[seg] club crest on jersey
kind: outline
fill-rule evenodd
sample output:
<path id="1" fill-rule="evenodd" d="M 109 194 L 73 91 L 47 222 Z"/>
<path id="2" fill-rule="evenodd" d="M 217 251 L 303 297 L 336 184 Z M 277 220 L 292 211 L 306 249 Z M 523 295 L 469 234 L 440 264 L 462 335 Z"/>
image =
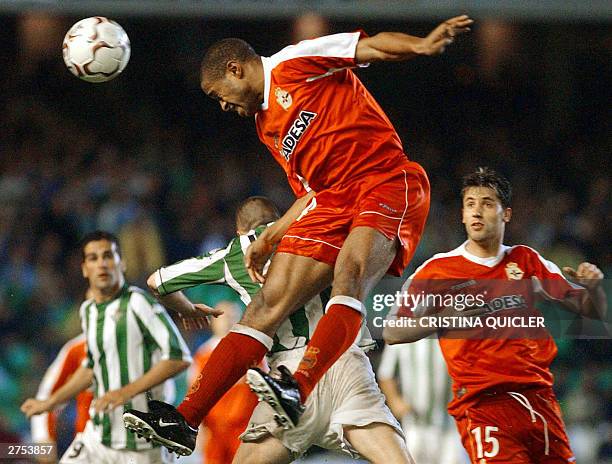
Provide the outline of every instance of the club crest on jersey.
<path id="1" fill-rule="evenodd" d="M 286 91 L 280 88 L 281 87 L 277 87 L 276 86 L 275 91 L 276 100 L 281 107 L 287 112 L 288 108 L 292 105 L 292 98 L 290 94 Z"/>
<path id="2" fill-rule="evenodd" d="M 282 140 L 280 152 L 287 161 L 289 160 L 297 145 L 300 139 L 312 121 L 317 115 L 317 113 L 302 110 L 299 114 Z"/>
<path id="3" fill-rule="evenodd" d="M 122 313 L 118 307 L 116 307 L 110 314 L 111 319 L 116 323 L 119 321 L 122 315 Z"/>
<path id="4" fill-rule="evenodd" d="M 518 264 L 514 262 L 509 262 L 506 266 L 505 271 L 508 279 L 513 280 L 520 280 L 523 278 L 524 272 L 523 270 L 519 268 Z"/>

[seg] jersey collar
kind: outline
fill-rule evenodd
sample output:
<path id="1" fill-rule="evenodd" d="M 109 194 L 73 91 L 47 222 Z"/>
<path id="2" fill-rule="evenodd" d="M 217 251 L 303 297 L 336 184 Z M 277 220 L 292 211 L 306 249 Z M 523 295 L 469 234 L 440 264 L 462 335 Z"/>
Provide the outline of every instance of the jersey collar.
<path id="1" fill-rule="evenodd" d="M 261 110 L 267 110 L 269 103 L 269 96 L 271 85 L 271 74 L 273 66 L 272 59 L 268 57 L 262 57 L 261 58 L 263 67 L 264 77 L 264 93 L 263 98 L 264 98 L 263 102 L 261 106 Z"/>
<path id="2" fill-rule="evenodd" d="M 459 253 L 466 259 L 477 264 L 492 268 L 500 263 L 503 259 L 505 255 L 507 250 L 511 248 L 511 247 L 501 244 L 497 253 L 496 256 L 487 257 L 483 258 L 472 254 L 466 248 L 468 241 L 466 240 L 458 249 Z"/>
<path id="3" fill-rule="evenodd" d="M 129 290 L 129 284 L 125 281 L 124 284 L 111 299 L 106 301 L 102 303 L 96 303 L 94 298 L 93 302 L 97 305 L 96 306 L 99 311 L 105 310 L 108 305 L 115 301 L 120 297 L 127 293 Z"/>

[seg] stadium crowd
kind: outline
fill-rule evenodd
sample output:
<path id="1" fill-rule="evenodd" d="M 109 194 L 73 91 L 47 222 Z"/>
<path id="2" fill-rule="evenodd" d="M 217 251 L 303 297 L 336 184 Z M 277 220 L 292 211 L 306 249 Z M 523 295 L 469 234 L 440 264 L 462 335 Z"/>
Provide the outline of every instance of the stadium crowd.
<path id="1" fill-rule="evenodd" d="M 99 228 L 119 234 L 129 281 L 142 285 L 151 271 L 164 264 L 214 248 L 232 238 L 234 218 L 228 213 L 248 195 L 267 195 L 284 209 L 293 201 L 282 172 L 259 143 L 252 127 L 216 110 L 200 91 L 196 78 L 202 29 L 195 21 L 186 28 L 172 23 L 146 45 L 153 55 L 146 57 L 136 31 L 146 31 L 146 21 L 123 24 L 133 39 L 133 58 L 125 73 L 112 83 L 93 86 L 77 81 L 64 70 L 59 56 L 42 54 L 34 60 L 17 46 L 19 38 L 8 40 L 17 57 L 14 63 L 1 62 L 0 163 L 0 391 L 0 443 L 27 438 L 28 425 L 18 405 L 34 393 L 40 377 L 61 345 L 80 330 L 77 311 L 86 285 L 80 274 L 80 257 L 74 245 L 83 234 Z M 457 189 L 461 175 L 480 165 L 490 165 L 508 176 L 514 186 L 517 211 L 508 230 L 507 243 L 527 243 L 560 265 L 574 266 L 585 259 L 598 264 L 606 276 L 612 274 L 611 221 L 610 131 L 606 129 L 610 86 L 603 85 L 612 39 L 598 40 L 603 31 L 571 26 L 578 38 L 561 51 L 545 50 L 544 41 L 561 44 L 562 26 L 527 27 L 488 23 L 470 40 L 442 59 L 386 66 L 385 73 L 358 72 L 388 111 L 411 157 L 425 167 L 432 183 L 432 205 L 427 227 L 411 269 L 436 252 L 449 250 L 463 241 Z M 578 462 L 612 462 L 612 367 L 608 340 L 557 339 L 560 355 L 553 365 L 557 390 Z M 284 25 L 250 24 L 241 35 L 254 35 L 264 52 L 278 48 Z M 169 50 L 162 46 L 178 30 L 183 30 L 181 49 Z M 230 28 L 219 21 L 208 25 L 217 37 L 227 36 Z M 494 48 L 508 33 L 519 36 L 501 51 Z M 17 17 L 0 18 L 12 32 L 20 31 Z M 206 335 L 189 333 L 192 350 Z M 390 29 L 390 25 L 367 24 L 367 30 Z M 337 23 L 332 30 L 348 30 L 356 25 Z M 589 43 L 607 43 L 603 50 Z M 393 24 L 395 30 L 409 27 L 404 24 Z"/>

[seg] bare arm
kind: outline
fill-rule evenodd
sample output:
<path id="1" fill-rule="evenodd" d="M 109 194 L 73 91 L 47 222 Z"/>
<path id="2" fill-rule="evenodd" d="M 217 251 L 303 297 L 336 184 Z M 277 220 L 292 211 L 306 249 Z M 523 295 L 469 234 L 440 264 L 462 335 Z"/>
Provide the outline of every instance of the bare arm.
<path id="1" fill-rule="evenodd" d="M 311 191 L 300 198 L 296 200 L 292 206 L 286 211 L 284 215 L 273 224 L 261 233 L 257 240 L 262 240 L 272 244 L 278 243 L 289 227 L 302 213 L 305 208 L 316 194 L 314 191 Z"/>
<path id="2" fill-rule="evenodd" d="M 122 387 L 122 388 L 109 392 L 94 402 L 94 407 L 97 412 L 113 409 L 128 402 L 132 398 L 138 394 L 148 390 L 153 387 L 178 374 L 190 365 L 187 361 L 171 359 L 172 360 L 163 360 L 154 365 L 150 370 L 133 382 Z"/>
<path id="3" fill-rule="evenodd" d="M 386 343 L 390 345 L 405 343 L 412 343 L 429 336 L 437 332 L 436 328 L 421 327 L 418 323 L 415 327 L 411 327 L 399 325 L 394 325 L 388 324 L 383 330 L 383 338 Z M 399 317 L 396 321 L 401 320 Z"/>
<path id="4" fill-rule="evenodd" d="M 76 370 L 67 382 L 50 396 L 47 400 L 37 400 L 33 398 L 27 399 L 21 406 L 21 411 L 29 418 L 34 415 L 50 411 L 57 406 L 74 397 L 79 393 L 91 385 L 93 378 L 93 370 L 82 366 Z"/>
<path id="5" fill-rule="evenodd" d="M 386 396 L 387 404 L 396 418 L 400 420 L 411 412 L 411 406 L 405 401 L 400 392 L 396 380 L 392 378 L 379 378 L 378 383 L 382 392 Z"/>
<path id="6" fill-rule="evenodd" d="M 296 200 L 283 216 L 272 225 L 262 232 L 258 239 L 250 245 L 245 256 L 245 264 L 252 281 L 262 283 L 266 280 L 263 274 L 263 269 L 273 251 L 275 246 L 281 239 L 290 226 L 303 212 L 316 193 L 311 191 L 305 195 Z"/>
<path id="7" fill-rule="evenodd" d="M 580 285 L 586 288 L 586 292 L 571 296 L 561 301 L 561 304 L 571 311 L 588 318 L 594 319 L 605 320 L 608 308 L 607 298 L 602 285 L 604 274 L 596 265 L 586 262 L 579 264 L 577 271 L 569 267 L 562 268 L 565 273 Z"/>
<path id="8" fill-rule="evenodd" d="M 216 317 L 224 313 L 222 310 L 214 308 L 202 303 L 194 303 L 189 300 L 182 291 L 175 292 L 165 295 L 160 295 L 155 280 L 155 275 L 156 271 L 147 278 L 147 284 L 150 290 L 159 302 L 165 307 L 178 313 L 184 319 L 193 320 L 198 329 L 208 328 L 209 322 L 208 316 L 212 316 Z"/>
<path id="9" fill-rule="evenodd" d="M 393 345 L 403 343 L 412 343 L 428 336 L 436 332 L 438 329 L 425 328 L 418 324 L 406 324 L 403 322 L 408 322 L 408 319 L 413 319 L 416 323 L 416 317 L 410 318 L 407 316 L 398 316 L 399 307 L 395 306 L 389 313 L 385 321 L 385 325 L 383 331 L 383 340 L 389 345 Z"/>
<path id="10" fill-rule="evenodd" d="M 373 36 L 361 39 L 358 44 L 355 59 L 358 64 L 382 61 L 404 61 L 420 55 L 430 56 L 439 54 L 444 52 L 446 46 L 452 43 L 457 35 L 470 31 L 469 26 L 474 22 L 466 14 L 449 19 L 435 28 L 427 37 L 421 38 L 398 32 L 382 32 Z"/>
<path id="11" fill-rule="evenodd" d="M 404 343 L 411 343 L 427 337 L 439 331 L 440 329 L 429 327 L 435 324 L 422 324 L 417 320 L 422 317 L 434 317 L 438 318 L 449 317 L 479 317 L 487 312 L 487 307 L 480 307 L 459 311 L 454 308 L 449 306 L 441 310 L 434 308 L 420 308 L 419 313 L 423 316 L 413 318 L 415 323 L 410 325 L 402 323 L 402 319 L 411 319 L 408 317 L 398 317 L 394 314 L 390 314 L 385 322 L 385 327 L 383 331 L 383 337 L 386 343 L 390 345 Z M 437 323 L 438 327 L 443 324 Z M 453 329 L 454 331 L 463 329 Z"/>

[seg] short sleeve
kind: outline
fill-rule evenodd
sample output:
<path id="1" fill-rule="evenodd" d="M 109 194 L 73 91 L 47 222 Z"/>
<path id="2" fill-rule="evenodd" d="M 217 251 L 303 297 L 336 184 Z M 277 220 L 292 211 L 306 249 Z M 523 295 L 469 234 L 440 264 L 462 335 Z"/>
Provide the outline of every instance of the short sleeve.
<path id="1" fill-rule="evenodd" d="M 281 73 L 279 77 L 283 80 L 289 80 L 314 79 L 328 75 L 345 68 L 352 68 L 357 66 L 355 58 L 357 45 L 360 39 L 366 36 L 362 30 L 357 32 L 343 33 L 325 36 L 310 40 L 306 40 L 287 47 L 271 57 L 272 62 L 274 67 L 281 66 Z"/>
<path id="2" fill-rule="evenodd" d="M 227 249 L 222 249 L 213 251 L 205 255 L 180 261 L 171 265 L 158 269 L 155 273 L 155 284 L 158 292 L 162 296 L 201 284 L 225 283 L 224 259 L 228 252 Z"/>
<path id="3" fill-rule="evenodd" d="M 565 299 L 574 295 L 585 291 L 584 287 L 574 284 L 566 279 L 559 268 L 556 264 L 544 258 L 535 251 L 532 257 L 534 267 L 533 274 L 534 280 L 532 277 L 534 291 L 537 295 L 546 300 L 552 301 Z"/>
<path id="4" fill-rule="evenodd" d="M 187 361 L 191 362 L 191 356 L 187 346 L 176 326 L 164 308 L 160 305 L 156 303 L 150 303 L 148 299 L 142 294 L 136 292 L 131 295 L 129 306 L 140 321 L 161 352 L 161 360 L 174 359 Z"/>

